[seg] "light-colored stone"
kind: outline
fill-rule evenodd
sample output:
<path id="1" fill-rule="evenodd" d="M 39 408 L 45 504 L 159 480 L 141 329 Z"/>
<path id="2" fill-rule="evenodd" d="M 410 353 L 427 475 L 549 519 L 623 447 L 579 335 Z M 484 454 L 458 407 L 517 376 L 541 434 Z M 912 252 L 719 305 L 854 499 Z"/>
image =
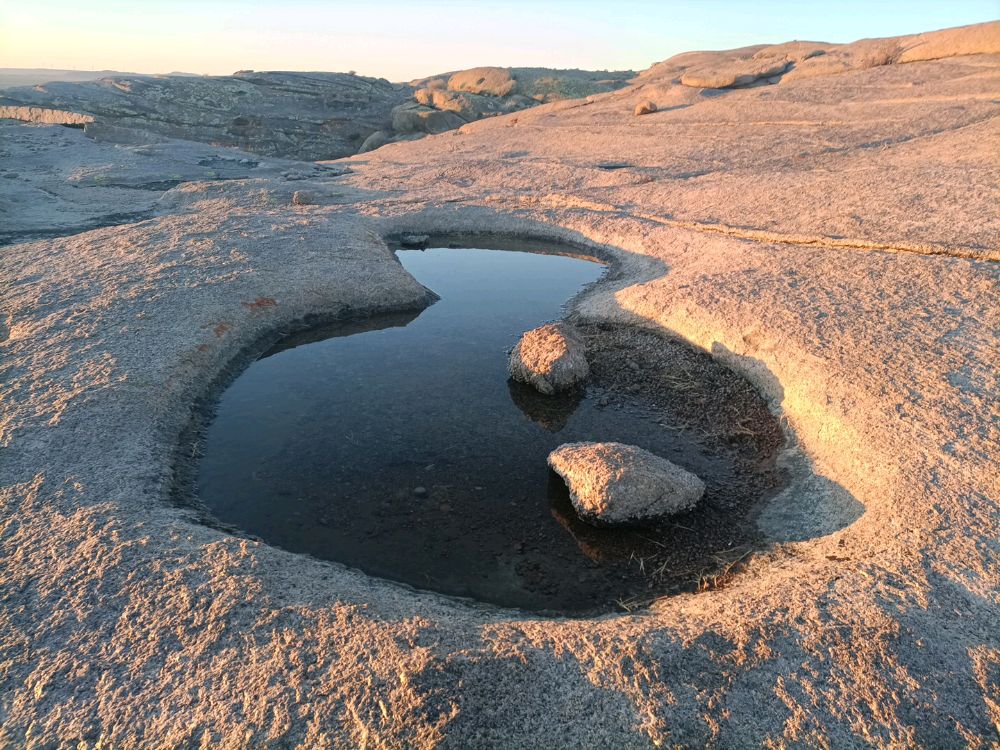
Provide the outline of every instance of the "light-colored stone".
<path id="1" fill-rule="evenodd" d="M 633 113 L 638 116 L 649 114 L 657 111 L 657 105 L 650 100 L 645 100 L 636 105 Z"/>
<path id="2" fill-rule="evenodd" d="M 586 357 L 584 344 L 568 324 L 547 324 L 525 333 L 511 352 L 509 360 L 509 373 L 514 380 L 531 385 L 541 393 L 549 395 L 575 386 L 589 376 L 589 367 Z"/>
<path id="3" fill-rule="evenodd" d="M 681 77 L 680 82 L 685 86 L 705 88 L 724 88 L 745 86 L 764 79 L 784 73 L 791 64 L 787 59 L 752 59 L 745 60 L 724 61 L 718 64 L 711 64 L 689 69 Z"/>
<path id="4" fill-rule="evenodd" d="M 562 445 L 548 455 L 548 465 L 566 481 L 572 503 L 580 517 L 591 523 L 602 525 L 631 525 L 656 521 L 693 508 L 704 494 L 705 486 L 700 478 L 667 460 L 639 447 L 615 442 L 576 442 Z"/>
<path id="5" fill-rule="evenodd" d="M 45 124 L 84 125 L 95 121 L 92 116 L 75 112 L 38 107 L 22 106 L 0 106 L 0 119 L 8 119 Z"/>

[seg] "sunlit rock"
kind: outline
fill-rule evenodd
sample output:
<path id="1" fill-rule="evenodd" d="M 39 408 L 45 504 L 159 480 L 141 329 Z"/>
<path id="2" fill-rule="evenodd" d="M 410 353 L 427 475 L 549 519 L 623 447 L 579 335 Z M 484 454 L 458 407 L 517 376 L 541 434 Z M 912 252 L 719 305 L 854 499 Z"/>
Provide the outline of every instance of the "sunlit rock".
<path id="1" fill-rule="evenodd" d="M 701 498 L 705 489 L 703 481 L 693 474 L 663 458 L 636 446 L 612 442 L 580 442 L 562 445 L 549 455 L 548 462 L 551 468 L 564 479 L 570 492 L 571 502 L 581 518 L 597 525 L 628 525 L 652 521 L 693 508 Z"/>
<path id="2" fill-rule="evenodd" d="M 583 343 L 567 324 L 548 324 L 525 333 L 511 352 L 509 364 L 509 373 L 514 380 L 531 385 L 545 395 L 570 388 L 587 378 L 590 372 Z"/>

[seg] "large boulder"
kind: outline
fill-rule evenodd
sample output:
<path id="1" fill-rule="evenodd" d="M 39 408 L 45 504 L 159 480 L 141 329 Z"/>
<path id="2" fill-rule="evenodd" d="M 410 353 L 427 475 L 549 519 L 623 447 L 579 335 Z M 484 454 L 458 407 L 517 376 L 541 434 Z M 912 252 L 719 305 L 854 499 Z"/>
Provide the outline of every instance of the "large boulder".
<path id="1" fill-rule="evenodd" d="M 454 73 L 448 80 L 447 88 L 452 91 L 459 91 L 501 97 L 506 96 L 514 92 L 517 85 L 511 69 L 495 67 L 478 67 Z"/>
<path id="2" fill-rule="evenodd" d="M 761 79 L 765 79 L 783 74 L 792 63 L 788 59 L 758 58 L 742 60 L 727 60 L 714 65 L 710 64 L 690 69 L 684 72 L 679 81 L 685 86 L 716 89 L 745 86 L 750 85 Z"/>
<path id="3" fill-rule="evenodd" d="M 583 343 L 567 324 L 547 324 L 525 333 L 511 352 L 509 363 L 509 373 L 514 380 L 531 385 L 540 392 L 547 395 L 571 388 L 589 376 L 589 369 Z"/>
<path id="4" fill-rule="evenodd" d="M 548 464 L 566 482 L 573 506 L 582 519 L 596 525 L 633 525 L 657 520 L 693 508 L 704 494 L 705 486 L 700 478 L 665 459 L 636 446 L 613 442 L 579 442 L 562 445 L 548 455 Z"/>

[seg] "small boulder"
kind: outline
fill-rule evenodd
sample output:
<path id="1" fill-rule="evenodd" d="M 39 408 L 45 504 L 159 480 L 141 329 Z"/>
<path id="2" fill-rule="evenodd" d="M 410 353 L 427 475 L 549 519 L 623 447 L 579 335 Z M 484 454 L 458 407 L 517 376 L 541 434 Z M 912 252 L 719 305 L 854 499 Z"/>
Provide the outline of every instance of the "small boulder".
<path id="1" fill-rule="evenodd" d="M 299 206 L 306 205 L 315 205 L 318 201 L 316 195 L 310 192 L 301 190 L 298 190 L 293 193 L 292 199 L 292 203 Z"/>
<path id="2" fill-rule="evenodd" d="M 392 128 L 398 133 L 418 133 L 439 134 L 465 125 L 467 121 L 454 112 L 438 110 L 414 103 L 396 106 L 392 111 Z"/>
<path id="3" fill-rule="evenodd" d="M 653 113 L 657 111 L 657 105 L 653 102 L 649 100 L 641 101 L 635 108 L 634 113 L 637 116 Z"/>
<path id="4" fill-rule="evenodd" d="M 700 478 L 665 459 L 636 446 L 612 442 L 582 442 L 564 444 L 549 454 L 548 464 L 567 484 L 572 504 L 581 518 L 595 525 L 630 525 L 653 521 L 693 508 L 704 494 L 705 486 Z"/>
<path id="5" fill-rule="evenodd" d="M 509 373 L 514 380 L 531 385 L 540 392 L 547 395 L 570 388 L 589 376 L 589 366 L 586 358 L 584 345 L 569 326 L 560 323 L 544 325 L 525 333 L 510 354 Z"/>
<path id="6" fill-rule="evenodd" d="M 378 130 L 367 137 L 362 143 L 358 151 L 359 154 L 368 152 L 379 148 L 392 142 L 392 133 L 382 130 Z"/>

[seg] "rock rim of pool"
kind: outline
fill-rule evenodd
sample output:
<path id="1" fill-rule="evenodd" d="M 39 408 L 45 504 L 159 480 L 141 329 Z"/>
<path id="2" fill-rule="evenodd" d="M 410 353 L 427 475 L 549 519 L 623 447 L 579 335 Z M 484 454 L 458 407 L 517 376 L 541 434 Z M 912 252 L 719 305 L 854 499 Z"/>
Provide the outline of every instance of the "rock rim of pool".
<path id="1" fill-rule="evenodd" d="M 616 442 L 578 442 L 564 444 L 549 454 L 548 464 L 567 484 L 573 506 L 582 519 L 594 525 L 633 525 L 654 522 L 694 508 L 704 495 L 706 485 L 699 477 L 677 465 L 640 447 Z"/>
<path id="2" fill-rule="evenodd" d="M 531 385 L 542 394 L 549 395 L 572 388 L 588 378 L 590 371 L 583 342 L 572 327 L 565 323 L 550 323 L 524 333 L 510 354 L 509 373 L 514 380 Z"/>

